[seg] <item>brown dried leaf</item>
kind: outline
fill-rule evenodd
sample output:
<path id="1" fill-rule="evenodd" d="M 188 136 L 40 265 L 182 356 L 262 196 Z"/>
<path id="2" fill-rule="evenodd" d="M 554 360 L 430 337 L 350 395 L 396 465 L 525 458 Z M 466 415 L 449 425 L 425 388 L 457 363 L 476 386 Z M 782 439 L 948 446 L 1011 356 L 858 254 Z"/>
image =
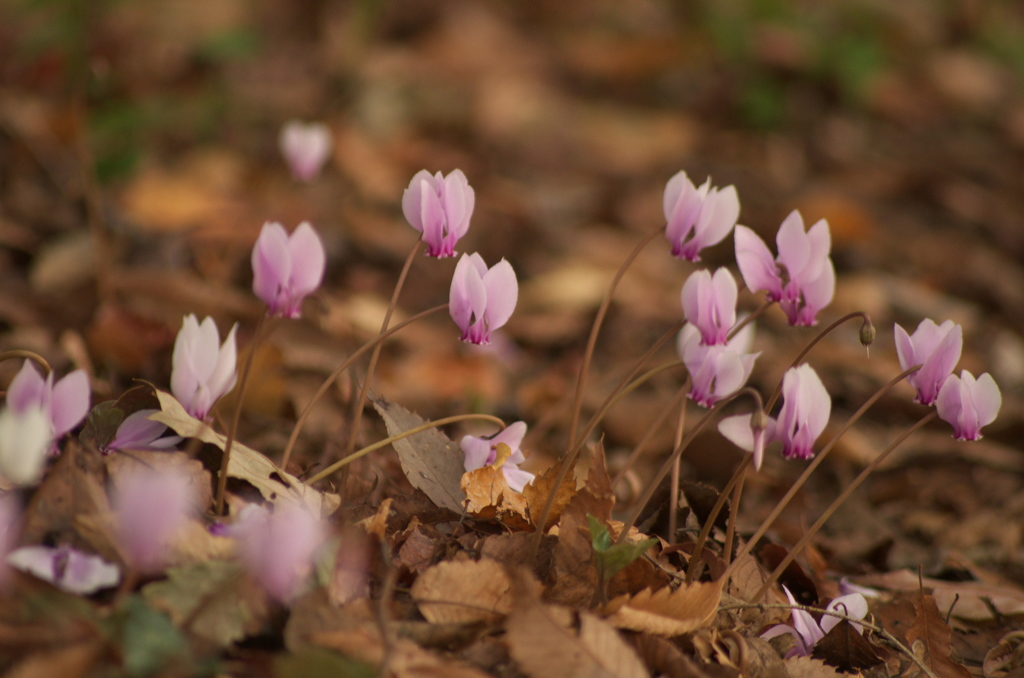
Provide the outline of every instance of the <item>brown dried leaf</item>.
<path id="1" fill-rule="evenodd" d="M 265 499 L 271 503 L 294 502 L 303 504 L 317 516 L 324 517 L 334 512 L 340 504 L 339 495 L 321 492 L 304 484 L 297 478 L 287 473 L 262 454 L 236 441 L 233 445 L 228 468 L 228 475 L 245 481 L 257 488 Z M 149 418 L 164 424 L 181 436 L 198 439 L 223 449 L 226 441 L 225 437 L 215 432 L 206 424 L 190 416 L 171 394 L 155 390 L 162 410 Z"/>
<path id="2" fill-rule="evenodd" d="M 1009 585 L 996 585 L 969 581 L 953 582 L 924 577 L 919 583 L 918 575 L 907 570 L 900 570 L 895 572 L 857 577 L 853 579 L 854 583 L 871 587 L 907 591 L 917 591 L 922 583 L 925 588 L 931 589 L 936 603 L 940 610 L 945 611 L 952 609 L 952 615 L 960 619 L 979 620 L 991 620 L 994 616 L 992 607 L 1004 616 L 1024 614 L 1024 591 L 1017 587 Z M 991 607 L 986 603 L 986 599 L 991 603 Z"/>
<path id="3" fill-rule="evenodd" d="M 507 640 L 511 655 L 523 671 L 532 678 L 646 678 L 649 674 L 635 653 L 609 624 L 594 616 L 584 612 L 579 614 L 579 627 L 577 631 L 573 613 L 569 608 L 543 604 L 527 582 L 519 582 L 516 587 L 517 598 L 515 607 L 506 622 Z"/>
<path id="4" fill-rule="evenodd" d="M 844 674 L 839 672 L 834 668 L 826 664 L 821 659 L 814 659 L 810 657 L 794 657 L 784 660 L 784 664 L 790 678 L 843 678 Z"/>
<path id="5" fill-rule="evenodd" d="M 483 559 L 479 561 L 449 561 L 440 563 L 428 569 L 418 577 L 411 590 L 411 595 L 425 618 L 431 623 L 459 623 L 481 621 L 493 623 L 512 610 L 511 583 L 504 567 L 494 560 Z"/>
<path id="6" fill-rule="evenodd" d="M 441 675 L 447 678 L 487 678 L 486 674 L 467 665 L 443 659 L 437 654 L 423 649 L 410 640 L 399 638 L 390 646 L 385 644 L 375 623 L 366 621 L 355 628 L 313 634 L 310 639 L 313 644 L 339 651 L 345 655 L 367 663 L 379 665 L 387 658 L 387 670 L 382 670 L 379 674 L 405 678 L 436 678 Z"/>
<path id="7" fill-rule="evenodd" d="M 361 527 L 369 534 L 374 535 L 382 540 L 385 539 L 387 519 L 390 513 L 393 499 L 389 497 L 383 500 L 374 515 L 360 521 L 356 524 Z"/>
<path id="8" fill-rule="evenodd" d="M 674 591 L 667 587 L 656 591 L 645 589 L 633 596 L 620 596 L 609 603 L 604 611 L 613 613 L 606 620 L 616 627 L 666 636 L 674 636 L 688 633 L 708 624 L 714 616 L 721 598 L 724 581 L 720 579 L 713 582 L 695 582 L 681 586 Z"/>
<path id="9" fill-rule="evenodd" d="M 952 631 L 942 618 L 933 596 L 919 592 L 914 595 L 914 605 L 917 615 L 914 625 L 906 632 L 907 640 L 915 654 L 938 678 L 969 678 L 971 674 L 966 667 L 953 661 L 950 656 L 951 650 Z M 912 667 L 911 672 L 917 668 Z"/>
<path id="10" fill-rule="evenodd" d="M 1020 631 L 1014 631 L 1003 636 L 998 643 L 986 653 L 983 664 L 983 672 L 984 678 L 1003 678 L 1011 673 L 1018 676 L 1024 667 L 1024 657 L 1021 652 L 1021 646 L 1024 642 L 1024 634 Z"/>
<path id="11" fill-rule="evenodd" d="M 528 513 L 533 524 L 539 521 L 545 505 L 554 486 L 561 465 L 557 463 L 550 466 L 531 483 L 525 486 L 522 494 L 526 501 Z M 545 532 L 558 522 L 562 513 L 576 492 L 576 482 L 574 477 L 575 459 L 557 490 L 550 513 L 543 530 Z"/>
<path id="12" fill-rule="evenodd" d="M 461 486 L 467 497 L 465 510 L 471 515 L 485 519 L 497 519 L 507 526 L 519 530 L 526 530 L 532 526 L 527 514 L 527 502 L 523 495 L 510 488 L 501 469 L 490 466 L 485 466 L 462 475 Z"/>
<path id="13" fill-rule="evenodd" d="M 839 621 L 825 636 L 814 645 L 812 656 L 845 672 L 862 670 L 884 663 L 888 657 L 888 652 L 881 648 L 875 648 L 862 634 L 857 631 L 849 621 L 844 619 Z"/>
<path id="14" fill-rule="evenodd" d="M 426 494 L 436 505 L 461 514 L 466 496 L 460 483 L 464 472 L 464 456 L 459 446 L 436 429 L 431 429 L 394 442 L 392 446 L 398 454 L 404 473 L 412 485 Z M 394 436 L 426 422 L 414 413 L 382 398 L 373 400 L 374 407 L 384 421 L 389 435 Z"/>

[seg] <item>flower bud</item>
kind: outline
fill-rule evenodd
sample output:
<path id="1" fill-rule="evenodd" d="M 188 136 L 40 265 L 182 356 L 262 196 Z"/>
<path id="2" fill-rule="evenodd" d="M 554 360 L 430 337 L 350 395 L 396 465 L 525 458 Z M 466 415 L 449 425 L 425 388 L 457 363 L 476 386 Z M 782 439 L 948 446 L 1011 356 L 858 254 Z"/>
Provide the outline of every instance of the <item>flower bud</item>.
<path id="1" fill-rule="evenodd" d="M 876 336 L 876 331 L 869 317 L 865 314 L 864 321 L 860 329 L 859 336 L 860 342 L 868 351 L 870 346 L 874 341 Z"/>

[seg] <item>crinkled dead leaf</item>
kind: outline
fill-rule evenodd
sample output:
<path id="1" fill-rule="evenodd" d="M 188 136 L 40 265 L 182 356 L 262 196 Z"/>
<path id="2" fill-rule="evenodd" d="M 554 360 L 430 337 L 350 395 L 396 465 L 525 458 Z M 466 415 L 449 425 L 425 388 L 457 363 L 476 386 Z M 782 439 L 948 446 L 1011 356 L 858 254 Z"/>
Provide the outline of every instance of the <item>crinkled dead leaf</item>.
<path id="1" fill-rule="evenodd" d="M 942 617 L 934 597 L 918 591 L 913 598 L 916 615 L 915 624 L 906 632 L 906 638 L 912 652 L 939 678 L 968 678 L 971 674 L 964 666 L 952 660 L 951 655 L 952 630 Z"/>
<path id="2" fill-rule="evenodd" d="M 336 650 L 351 658 L 379 667 L 386 657 L 388 662 L 386 671 L 378 670 L 374 675 L 388 675 L 397 678 L 436 678 L 440 676 L 447 678 L 487 678 L 486 674 L 468 665 L 444 659 L 439 655 L 425 650 L 410 640 L 399 638 L 389 646 L 385 644 L 375 623 L 367 622 L 357 628 L 313 634 L 311 641 L 318 646 Z"/>
<path id="3" fill-rule="evenodd" d="M 242 576 L 237 563 L 218 560 L 211 560 L 185 567 L 168 569 L 168 579 L 147 585 L 142 591 L 143 596 L 152 605 L 166 611 L 176 625 L 207 639 L 221 648 L 258 630 L 265 621 L 267 610 L 265 597 L 257 594 L 248 578 Z"/>
<path id="4" fill-rule="evenodd" d="M 604 610 L 610 614 L 608 621 L 616 627 L 645 632 L 663 636 L 673 636 L 691 632 L 710 623 L 714 616 L 721 598 L 723 580 L 712 582 L 695 582 L 681 586 L 674 591 L 666 587 L 657 591 L 645 589 L 633 596 L 620 596 L 612 600 Z"/>
<path id="5" fill-rule="evenodd" d="M 403 470 L 412 486 L 424 492 L 437 506 L 449 509 L 456 513 L 462 513 L 465 496 L 461 484 L 464 467 L 464 456 L 458 445 L 436 429 L 430 429 L 394 442 L 392 446 L 397 452 Z M 372 404 L 383 420 L 390 436 L 394 436 L 423 424 L 424 420 L 416 414 L 382 398 L 375 398 Z"/>
<path id="6" fill-rule="evenodd" d="M 986 653 L 983 664 L 983 674 L 985 678 L 1003 678 L 1011 673 L 1018 676 L 1024 668 L 1024 652 L 1020 652 L 1024 644 L 1024 635 L 1018 629 L 1007 634 L 993 647 Z"/>
<path id="7" fill-rule="evenodd" d="M 479 561 L 446 561 L 429 568 L 418 577 L 411 590 L 412 597 L 427 620 L 434 623 L 459 623 L 481 621 L 493 623 L 512 610 L 511 583 L 504 567 L 494 560 L 483 559 Z"/>
<path id="8" fill-rule="evenodd" d="M 303 504 L 317 516 L 324 517 L 334 512 L 340 504 L 340 498 L 335 494 L 321 492 L 304 484 L 297 478 L 287 473 L 262 454 L 236 441 L 233 445 L 227 475 L 251 483 L 267 501 L 275 504 L 281 502 L 297 502 Z M 151 415 L 150 419 L 164 424 L 181 436 L 198 439 L 223 449 L 227 439 L 204 423 L 189 415 L 171 394 L 157 390 L 156 394 L 160 402 L 161 411 Z"/>
<path id="9" fill-rule="evenodd" d="M 784 664 L 790 678 L 843 678 L 846 674 L 841 673 L 831 666 L 827 665 L 823 660 L 804 656 L 805 657 L 794 657 L 784 660 Z"/>
<path id="10" fill-rule="evenodd" d="M 536 525 L 539 520 L 558 475 L 560 464 L 556 463 L 550 466 L 530 483 L 524 487 L 522 494 L 526 501 L 528 514 L 532 523 Z M 562 482 L 556 492 L 550 513 L 543 530 L 545 532 L 558 522 L 563 511 L 576 492 L 576 483 L 574 475 L 576 460 L 574 459 Z"/>
<path id="11" fill-rule="evenodd" d="M 994 618 L 993 608 L 1000 614 L 1008 616 L 1024 614 L 1024 589 L 1008 584 L 1000 585 L 974 581 L 947 581 L 926 577 L 919 579 L 918 575 L 908 570 L 901 570 L 887 573 L 861 576 L 852 579 L 853 583 L 876 588 L 905 591 L 917 591 L 921 585 L 932 590 L 932 594 L 940 610 L 953 610 L 952 615 L 960 619 L 979 620 L 989 620 Z"/>
<path id="12" fill-rule="evenodd" d="M 383 540 L 386 533 L 386 522 L 391 510 L 393 499 L 389 497 L 384 499 L 375 514 L 356 523 L 365 530 L 368 534 L 373 535 Z"/>
<path id="13" fill-rule="evenodd" d="M 889 655 L 883 648 L 875 648 L 848 620 L 842 619 L 813 646 L 812 656 L 845 672 L 852 672 L 870 668 L 885 662 Z"/>
<path id="14" fill-rule="evenodd" d="M 471 515 L 485 519 L 496 519 L 509 527 L 519 530 L 526 530 L 532 526 L 527 513 L 527 503 L 523 495 L 511 489 L 508 485 L 502 470 L 493 466 L 485 466 L 462 475 L 461 485 L 466 497 L 466 511 Z"/>
<path id="15" fill-rule="evenodd" d="M 517 586 L 517 598 L 515 606 L 506 623 L 506 639 L 511 655 L 521 669 L 532 678 L 646 678 L 649 674 L 636 654 L 608 623 L 586 612 L 579 613 L 578 626 L 572 609 L 559 606 L 543 604 L 529 586 Z"/>

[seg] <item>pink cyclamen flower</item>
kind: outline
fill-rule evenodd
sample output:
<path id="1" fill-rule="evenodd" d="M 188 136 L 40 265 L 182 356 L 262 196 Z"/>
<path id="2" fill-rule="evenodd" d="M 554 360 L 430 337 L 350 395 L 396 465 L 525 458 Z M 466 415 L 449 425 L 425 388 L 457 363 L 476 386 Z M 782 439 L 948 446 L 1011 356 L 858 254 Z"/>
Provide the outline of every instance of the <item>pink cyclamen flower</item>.
<path id="1" fill-rule="evenodd" d="M 737 286 L 731 273 L 725 268 L 719 268 L 713 275 L 706 270 L 698 270 L 691 274 L 683 285 L 681 292 L 681 302 L 685 318 L 700 331 L 702 344 L 713 345 L 725 344 L 727 336 L 736 321 Z"/>
<path id="2" fill-rule="evenodd" d="M 166 450 L 173 447 L 183 439 L 179 436 L 174 435 L 164 436 L 167 428 L 163 423 L 149 420 L 149 416 L 159 411 L 154 409 L 143 409 L 135 412 L 125 418 L 119 426 L 112 441 L 103 448 L 103 453 L 108 453 L 118 450 Z"/>
<path id="3" fill-rule="evenodd" d="M 50 421 L 52 439 L 57 440 L 80 423 L 88 413 L 90 404 L 90 388 L 88 378 L 84 370 L 73 371 L 55 383 L 52 372 L 44 379 L 32 361 L 26 360 L 21 369 L 9 385 L 6 397 L 8 406 L 15 412 L 23 412 L 32 407 L 41 408 L 46 412 Z"/>
<path id="4" fill-rule="evenodd" d="M 842 620 L 838 617 L 823 614 L 820 623 L 809 613 L 804 610 L 795 608 L 791 610 L 793 625 L 781 624 L 772 627 L 760 636 L 763 640 L 788 634 L 795 638 L 796 644 L 786 655 L 787 659 L 796 656 L 810 656 L 816 644 Z M 867 600 L 859 593 L 853 593 L 833 599 L 825 609 L 829 612 L 837 613 L 854 620 L 863 619 L 868 613 Z M 783 585 L 784 590 L 792 605 L 797 605 L 797 602 L 789 590 Z M 856 632 L 863 633 L 863 627 L 855 622 L 850 622 Z"/>
<path id="5" fill-rule="evenodd" d="M 116 565 L 107 562 L 97 555 L 82 552 L 68 546 L 52 547 L 39 545 L 22 547 L 7 555 L 7 563 L 13 567 L 48 582 L 65 591 L 80 595 L 89 595 L 105 588 L 115 587 L 120 580 L 120 570 Z"/>
<path id="6" fill-rule="evenodd" d="M 960 357 L 962 348 L 962 327 L 949 319 L 938 325 L 929 318 L 920 322 L 914 334 L 910 336 L 898 323 L 894 328 L 895 341 L 898 358 L 902 369 L 906 370 L 919 364 L 922 368 L 907 377 L 906 381 L 918 391 L 914 401 L 926 405 L 934 404 L 944 382 L 952 373 Z"/>
<path id="7" fill-rule="evenodd" d="M 318 175 L 330 155 L 332 143 L 329 128 L 324 123 L 310 123 L 306 124 L 296 120 L 291 120 L 282 127 L 279 138 L 279 148 L 294 178 L 304 182 L 310 181 Z"/>
<path id="8" fill-rule="evenodd" d="M 280 223 L 267 222 L 263 226 L 252 252 L 253 292 L 268 305 L 269 314 L 293 318 L 300 317 L 302 300 L 320 286 L 325 272 L 326 258 L 323 244 L 315 229 L 307 222 L 302 222 L 289 237 Z"/>
<path id="9" fill-rule="evenodd" d="M 960 440 L 977 440 L 982 437 L 980 429 L 995 420 L 1002 403 L 1000 390 L 991 375 L 986 373 L 975 379 L 971 372 L 964 370 L 959 378 L 953 373 L 946 379 L 940 390 L 935 403 L 939 417 L 954 427 L 954 437 Z"/>
<path id="10" fill-rule="evenodd" d="M 34 485 L 41 479 L 46 463 L 47 455 L 55 446 L 52 432 L 53 428 L 48 412 L 40 406 L 31 404 L 19 411 L 9 407 L 0 412 L 0 475 L 15 485 L 22 486 Z"/>
<path id="11" fill-rule="evenodd" d="M 427 246 L 427 256 L 443 258 L 455 255 L 455 244 L 468 230 L 475 204 L 475 193 L 461 170 L 455 169 L 444 178 L 440 172 L 433 175 L 423 169 L 415 175 L 404 192 L 402 202 L 403 212 L 407 220 L 422 236 Z"/>
<path id="12" fill-rule="evenodd" d="M 689 373 L 692 385 L 688 396 L 702 407 L 709 407 L 743 387 L 749 377 L 759 353 L 749 353 L 753 338 L 753 327 L 748 325 L 726 344 L 706 345 L 701 341 L 701 334 L 692 323 L 687 323 L 679 334 L 677 340 L 677 350 Z"/>
<path id="13" fill-rule="evenodd" d="M 112 503 L 119 544 L 129 564 L 140 572 L 155 572 L 166 565 L 168 545 L 175 534 L 185 523 L 194 509 L 197 494 L 188 476 L 182 472 L 174 469 L 155 470 L 141 467 L 120 477 L 114 492 Z"/>
<path id="14" fill-rule="evenodd" d="M 832 301 L 835 291 L 835 271 L 829 255 L 831 244 L 828 223 L 821 219 L 805 232 L 803 219 L 795 209 L 782 223 L 776 237 L 779 254 L 777 258 L 773 258 L 767 246 L 750 228 L 736 226 L 735 245 L 737 262 L 746 284 L 751 291 L 767 290 L 769 300 L 778 301 L 790 324 L 797 326 L 815 325 L 817 313 Z"/>
<path id="15" fill-rule="evenodd" d="M 507 322 L 515 308 L 518 297 L 518 283 L 512 266 L 504 259 L 488 269 L 483 259 L 477 252 L 471 255 L 463 255 L 456 266 L 451 283 L 449 309 L 451 317 L 462 330 L 461 341 L 477 344 L 489 344 L 490 333 Z"/>
<path id="16" fill-rule="evenodd" d="M 522 492 L 525 486 L 531 483 L 536 478 L 534 474 L 521 470 L 517 467 L 525 461 L 525 457 L 520 448 L 521 443 L 527 429 L 525 422 L 519 421 L 511 424 L 491 438 L 467 435 L 462 438 L 460 445 L 465 455 L 464 468 L 468 472 L 496 463 L 497 447 L 502 442 L 512 450 L 510 455 L 502 464 L 501 468 L 509 487 L 518 492 Z"/>
<path id="17" fill-rule="evenodd" d="M 206 418 L 216 401 L 234 387 L 236 380 L 236 352 L 235 333 L 238 325 L 233 327 L 224 342 L 220 345 L 218 329 L 213 319 L 208 317 L 200 324 L 193 313 L 184 318 L 182 327 L 177 336 L 173 352 L 171 383 L 172 392 L 189 414 L 201 420 Z"/>
<path id="18" fill-rule="evenodd" d="M 243 510 L 238 521 L 230 530 L 230 534 L 239 540 L 240 552 L 244 565 L 271 597 L 284 604 L 294 596 L 299 585 L 310 571 L 313 555 L 324 539 L 324 529 L 320 522 L 303 507 L 295 504 L 277 505 L 272 514 L 261 507 L 252 505 Z"/>
<path id="19" fill-rule="evenodd" d="M 722 189 L 712 189 L 710 177 L 700 188 L 695 187 L 684 172 L 680 171 L 667 182 L 662 203 L 667 224 L 665 235 L 672 245 L 672 255 L 695 262 L 700 260 L 699 250 L 720 243 L 736 225 L 740 208 L 735 187 L 731 185 Z"/>
<path id="20" fill-rule="evenodd" d="M 754 453 L 755 468 L 760 468 L 764 446 L 773 442 L 781 442 L 783 456 L 788 459 L 793 458 L 809 459 L 814 457 L 813 445 L 827 424 L 831 407 L 831 399 L 816 372 L 806 363 L 787 371 L 783 378 L 782 395 L 784 401 L 777 419 L 766 417 L 766 428 L 757 437 L 751 427 L 751 414 L 723 418 L 718 427 L 721 434 L 742 449 Z"/>

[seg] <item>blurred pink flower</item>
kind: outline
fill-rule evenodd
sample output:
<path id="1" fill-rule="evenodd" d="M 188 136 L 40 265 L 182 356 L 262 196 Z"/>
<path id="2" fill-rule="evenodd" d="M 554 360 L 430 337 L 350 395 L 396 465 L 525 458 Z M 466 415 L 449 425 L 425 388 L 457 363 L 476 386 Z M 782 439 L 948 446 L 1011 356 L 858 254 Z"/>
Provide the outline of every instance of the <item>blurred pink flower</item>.
<path id="1" fill-rule="evenodd" d="M 719 268 L 713 275 L 706 270 L 698 270 L 691 274 L 683 285 L 681 292 L 681 302 L 685 318 L 691 324 L 700 331 L 701 343 L 705 345 L 716 345 L 725 344 L 727 335 L 736 322 L 737 287 L 731 273 L 725 268 Z"/>
<path id="2" fill-rule="evenodd" d="M 709 407 L 743 387 L 749 377 L 759 353 L 749 353 L 753 338 L 753 327 L 748 325 L 726 344 L 706 345 L 701 341 L 701 332 L 691 323 L 687 323 L 677 337 L 677 351 L 687 368 L 691 379 L 691 389 L 688 396 L 702 407 Z"/>
<path id="3" fill-rule="evenodd" d="M 171 383 L 172 393 L 192 416 L 202 420 L 206 418 L 216 401 L 234 387 L 236 380 L 236 354 L 235 333 L 238 325 L 233 327 L 224 342 L 220 345 L 218 329 L 212 318 L 208 317 L 200 324 L 193 313 L 184 317 L 182 327 L 177 336 L 173 352 Z"/>
<path id="4" fill-rule="evenodd" d="M 239 552 L 245 566 L 271 597 L 282 603 L 287 603 L 297 591 L 298 587 L 310 571 L 313 555 L 324 539 L 324 529 L 320 522 L 303 507 L 293 504 L 277 505 L 273 513 L 255 505 L 251 505 L 242 511 L 238 521 L 228 532 L 239 540 Z"/>
<path id="5" fill-rule="evenodd" d="M 672 245 L 672 255 L 695 262 L 700 260 L 699 250 L 720 243 L 736 225 L 740 208 L 735 187 L 731 185 L 722 189 L 712 189 L 710 177 L 699 189 L 695 187 L 684 172 L 680 171 L 668 181 L 664 192 L 663 209 L 667 224 L 665 235 Z"/>
<path id="6" fill-rule="evenodd" d="M 37 404 L 29 404 L 21 412 L 9 407 L 0 411 L 0 475 L 15 485 L 21 486 L 34 485 L 41 479 L 46 463 L 47 453 L 55 448 L 51 420 L 46 410 Z"/>
<path id="7" fill-rule="evenodd" d="M 894 328 L 895 344 L 901 369 L 906 370 L 916 365 L 921 365 L 921 369 L 907 377 L 906 381 L 918 391 L 914 401 L 926 405 L 933 405 L 943 384 L 952 373 L 960 357 L 962 348 L 962 327 L 949 319 L 938 325 L 930 319 L 924 319 L 919 324 L 913 335 L 909 335 L 900 325 L 896 324 Z"/>
<path id="8" fill-rule="evenodd" d="M 114 439 L 101 450 L 106 453 L 118 450 L 163 450 L 170 449 L 183 439 L 179 436 L 174 435 L 164 436 L 168 428 L 163 424 L 150 420 L 149 416 L 159 411 L 154 409 L 145 409 L 134 412 L 123 420 L 117 429 Z"/>
<path id="9" fill-rule="evenodd" d="M 509 263 L 503 259 L 489 269 L 480 255 L 475 253 L 471 255 L 463 255 L 456 266 L 451 284 L 449 307 L 450 315 L 462 331 L 461 340 L 477 344 L 486 344 L 490 342 L 490 333 L 507 322 L 515 308 L 518 296 L 518 283 L 514 271 Z"/>
<path id="10" fill-rule="evenodd" d="M 460 445 L 465 455 L 464 468 L 469 472 L 495 463 L 497 456 L 497 445 L 501 443 L 507 444 L 511 451 L 510 456 L 506 459 L 501 468 L 509 487 L 518 492 L 522 492 L 524 487 L 532 482 L 536 475 L 519 469 L 518 465 L 525 462 L 525 457 L 520 448 L 522 440 L 527 430 L 526 422 L 519 421 L 511 424 L 491 438 L 467 435 L 462 438 Z"/>
<path id="11" fill-rule="evenodd" d="M 253 292 L 266 303 L 270 314 L 293 318 L 300 317 L 302 299 L 320 287 L 325 271 L 326 257 L 322 241 L 312 226 L 307 222 L 302 222 L 289 237 L 280 223 L 267 222 L 263 226 L 252 252 L 251 259 L 253 271 Z"/>
<path id="12" fill-rule="evenodd" d="M 51 426 L 51 433 L 54 440 L 59 439 L 82 421 L 88 413 L 90 404 L 90 387 L 88 378 L 84 370 L 73 371 L 55 383 L 52 371 L 45 379 L 39 372 L 32 361 L 26 360 L 21 369 L 11 382 L 8 388 L 6 398 L 8 406 L 15 412 L 21 413 L 32 407 L 38 407 L 47 413 Z"/>
<path id="13" fill-rule="evenodd" d="M 13 567 L 48 582 L 65 591 L 80 595 L 89 595 L 102 589 L 116 586 L 120 579 L 120 569 L 115 565 L 107 562 L 97 555 L 82 552 L 68 546 L 52 547 L 38 545 L 21 547 L 7 555 L 7 563 Z"/>
<path id="14" fill-rule="evenodd" d="M 427 246 L 427 255 L 439 258 L 454 256 L 456 243 L 468 230 L 475 204 L 475 193 L 461 170 L 456 169 L 445 177 L 439 172 L 432 176 L 425 170 L 419 171 L 412 179 L 402 198 L 403 212 L 407 220 L 422 236 Z"/>
<path id="15" fill-rule="evenodd" d="M 816 324 L 817 313 L 832 301 L 835 291 L 835 271 L 829 255 L 831 242 L 828 224 L 825 220 L 819 220 L 805 233 L 802 216 L 794 209 L 782 223 L 776 237 L 779 254 L 777 258 L 773 258 L 767 246 L 750 228 L 736 226 L 735 239 L 736 259 L 746 285 L 752 291 L 767 290 L 769 300 L 779 302 L 791 325 L 804 326 Z"/>
<path id="16" fill-rule="evenodd" d="M 135 470 L 126 473 L 119 478 L 113 494 L 112 503 L 119 544 L 129 564 L 139 572 L 155 572 L 165 566 L 168 546 L 175 533 L 183 526 L 195 508 L 196 494 L 189 477 L 182 472 L 174 469 L 156 470 L 141 466 Z"/>
<path id="17" fill-rule="evenodd" d="M 823 614 L 820 623 L 807 611 L 794 608 L 791 612 L 793 625 L 781 624 L 772 627 L 761 635 L 762 640 L 788 634 L 796 640 L 796 645 L 786 655 L 787 659 L 796 656 L 811 656 L 814 646 L 842 620 L 838 617 Z M 853 593 L 836 598 L 830 602 L 826 608 L 828 612 L 838 613 L 855 620 L 863 619 L 868 613 L 867 601 L 861 593 Z M 783 585 L 783 589 L 792 605 L 797 605 L 797 602 L 789 590 Z M 851 625 L 857 633 L 863 633 L 863 627 L 854 621 Z"/>
<path id="18" fill-rule="evenodd" d="M 304 182 L 310 181 L 318 175 L 330 155 L 332 143 L 329 128 L 323 123 L 305 123 L 295 120 L 288 122 L 282 127 L 279 138 L 279 147 L 294 178 Z"/>
<path id="19" fill-rule="evenodd" d="M 991 375 L 986 372 L 976 379 L 970 371 L 962 370 L 960 378 L 952 373 L 943 383 L 935 403 L 939 417 L 954 427 L 954 437 L 960 440 L 977 440 L 982 437 L 980 429 L 995 420 L 1002 403 L 1000 390 Z"/>

